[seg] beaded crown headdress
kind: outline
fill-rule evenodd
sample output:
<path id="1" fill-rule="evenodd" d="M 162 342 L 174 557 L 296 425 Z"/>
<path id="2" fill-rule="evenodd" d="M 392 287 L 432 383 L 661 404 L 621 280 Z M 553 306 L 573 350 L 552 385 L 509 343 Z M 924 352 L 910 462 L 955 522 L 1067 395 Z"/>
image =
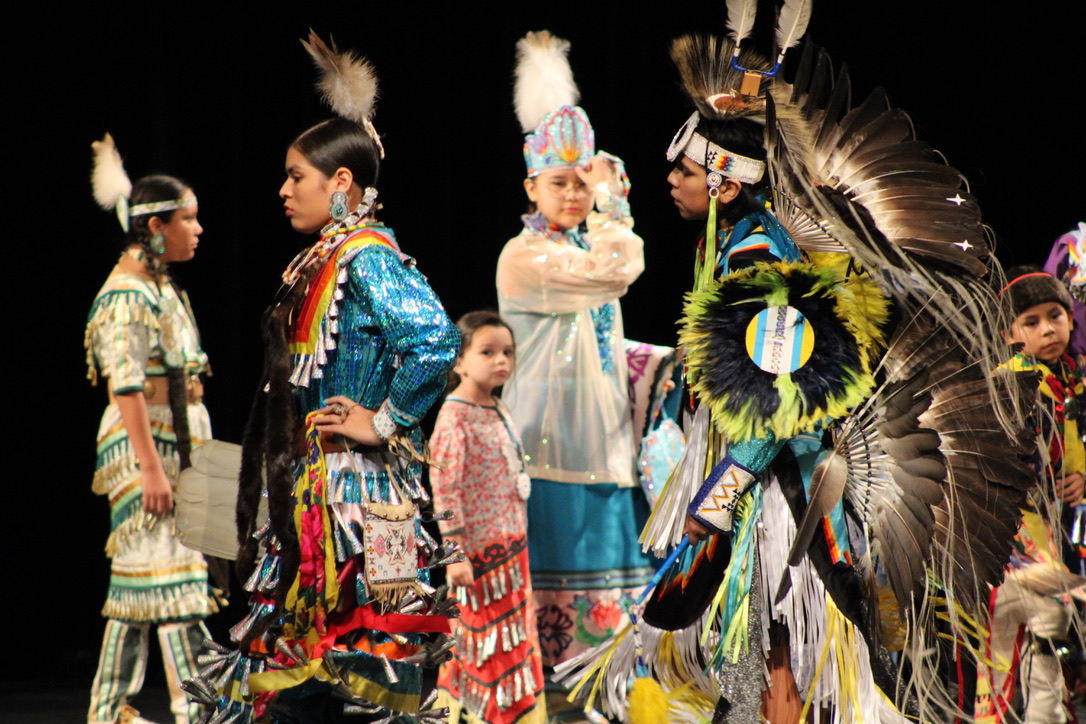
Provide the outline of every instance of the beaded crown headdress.
<path id="1" fill-rule="evenodd" d="M 517 45 L 517 62 L 514 98 L 516 114 L 526 136 L 523 151 L 529 179 L 547 171 L 585 166 L 595 154 L 594 132 L 585 111 L 576 104 L 580 96 L 567 60 L 570 43 L 546 31 L 528 33 Z"/>

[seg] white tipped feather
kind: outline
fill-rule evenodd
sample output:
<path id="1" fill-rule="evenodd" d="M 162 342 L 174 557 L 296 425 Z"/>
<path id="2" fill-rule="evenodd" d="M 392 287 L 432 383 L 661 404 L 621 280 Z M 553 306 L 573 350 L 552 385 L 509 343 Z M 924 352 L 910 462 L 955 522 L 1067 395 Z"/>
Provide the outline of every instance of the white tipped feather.
<path id="1" fill-rule="evenodd" d="M 92 174 L 92 186 L 95 200 L 103 209 L 110 210 L 116 206 L 120 196 L 126 199 L 131 195 L 132 184 L 124 168 L 121 157 L 110 134 L 106 133 L 101 141 L 93 141 L 92 146 L 95 156 Z"/>
<path id="2" fill-rule="evenodd" d="M 331 47 L 323 42 L 314 30 L 310 30 L 308 40 L 301 41 L 322 75 L 317 87 L 325 101 L 337 115 L 365 125 L 371 118 L 378 93 L 378 84 L 374 68 L 367 60 L 351 51 L 339 52 L 334 43 L 330 38 Z"/>
<path id="3" fill-rule="evenodd" d="M 530 32 L 517 43 L 517 61 L 514 100 L 516 114 L 524 133 L 532 133 L 547 113 L 555 111 L 563 106 L 576 104 L 579 99 L 579 92 L 574 80 L 567 56 L 570 45 L 568 41 L 561 39 L 545 31 Z"/>
<path id="4" fill-rule="evenodd" d="M 755 21 L 757 8 L 757 0 L 726 0 L 729 36 L 737 46 L 752 33 Z"/>
<path id="5" fill-rule="evenodd" d="M 776 34 L 776 40 L 779 50 L 783 54 L 787 49 L 796 45 L 805 33 L 811 16 L 812 8 L 812 0 L 786 0 L 779 13 Z"/>

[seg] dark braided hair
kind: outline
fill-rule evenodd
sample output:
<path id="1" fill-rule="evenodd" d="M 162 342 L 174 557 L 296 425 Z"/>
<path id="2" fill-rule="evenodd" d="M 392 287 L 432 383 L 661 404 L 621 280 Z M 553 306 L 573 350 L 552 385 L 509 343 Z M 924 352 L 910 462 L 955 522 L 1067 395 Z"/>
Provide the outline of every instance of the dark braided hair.
<path id="1" fill-rule="evenodd" d="M 302 270 L 300 278 L 280 293 L 263 315 L 262 330 L 265 353 L 263 376 L 254 398 L 244 433 L 236 517 L 239 548 L 237 571 L 243 580 L 250 576 L 257 562 L 259 540 L 254 536 L 259 522 L 257 514 L 264 483 L 267 487 L 271 530 L 277 542 L 280 559 L 279 582 L 275 594 L 276 605 L 281 607 L 296 576 L 300 560 L 299 544 L 293 520 L 294 505 L 292 465 L 302 440 L 301 411 L 297 409 L 289 377 L 292 369 L 288 340 L 296 310 L 304 301 L 311 282 L 323 266 L 316 264 Z M 360 124 L 339 117 L 316 125 L 299 135 L 291 145 L 322 173 L 329 176 L 342 166 L 352 171 L 355 184 L 361 188 L 375 185 L 380 165 L 379 152 L 371 137 Z M 263 633 L 275 618 L 269 616 L 252 628 L 242 643 L 243 647 Z"/>
<path id="2" fill-rule="evenodd" d="M 179 471 L 190 466 L 191 436 L 188 421 L 188 371 L 183 368 L 167 368 L 168 400 L 172 418 L 172 425 L 176 436 L 179 459 Z M 150 219 L 157 218 L 164 223 L 170 223 L 176 210 L 171 210 L 135 216 L 130 219 L 128 232 L 125 237 L 125 246 L 138 246 L 144 253 L 149 272 L 158 288 L 165 284 L 172 286 L 178 299 L 182 299 L 182 291 L 169 275 L 167 266 L 151 248 L 150 241 L 153 234 L 150 229 Z M 129 201 L 130 206 L 149 203 L 172 201 L 180 199 L 192 188 L 186 183 L 176 177 L 160 174 L 144 176 L 134 184 Z"/>
<path id="3" fill-rule="evenodd" d="M 134 184 L 129 201 L 130 208 L 141 204 L 180 200 L 191 188 L 188 184 L 173 176 L 158 174 L 143 177 Z M 172 220 L 175 210 L 131 216 L 128 232 L 125 237 L 125 246 L 138 245 L 146 256 L 149 269 L 157 284 L 161 276 L 168 276 L 167 267 L 151 249 L 150 242 L 153 235 L 149 228 L 150 220 L 157 217 L 161 222 L 168 223 Z"/>

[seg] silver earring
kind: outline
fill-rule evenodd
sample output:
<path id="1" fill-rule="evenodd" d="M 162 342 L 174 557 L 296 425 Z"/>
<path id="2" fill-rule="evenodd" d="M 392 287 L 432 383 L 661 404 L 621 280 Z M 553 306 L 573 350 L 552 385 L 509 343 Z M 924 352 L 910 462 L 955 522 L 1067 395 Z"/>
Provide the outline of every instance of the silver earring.
<path id="1" fill-rule="evenodd" d="M 160 255 L 165 252 L 165 239 L 163 231 L 157 231 L 151 238 L 149 244 L 150 248 L 155 254 Z"/>
<path id="2" fill-rule="evenodd" d="M 346 193 L 342 191 L 336 191 L 331 194 L 329 214 L 333 221 L 338 222 L 342 221 L 349 214 L 348 203 L 348 199 Z"/>

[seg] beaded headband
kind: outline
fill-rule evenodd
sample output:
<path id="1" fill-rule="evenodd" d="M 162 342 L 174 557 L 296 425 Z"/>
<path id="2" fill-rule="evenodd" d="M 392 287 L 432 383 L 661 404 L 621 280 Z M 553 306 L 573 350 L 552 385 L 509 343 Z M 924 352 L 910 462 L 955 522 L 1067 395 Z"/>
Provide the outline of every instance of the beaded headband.
<path id="1" fill-rule="evenodd" d="M 143 203 L 129 207 L 128 214 L 129 218 L 145 215 L 172 211 L 197 205 L 197 200 L 194 195 L 193 197 L 166 201 Z"/>
<path id="2" fill-rule="evenodd" d="M 681 153 L 709 172 L 706 179 L 707 186 L 715 188 L 721 184 L 723 177 L 731 178 L 743 183 L 753 184 L 761 180 L 767 167 L 765 162 L 728 151 L 707 139 L 695 130 L 701 117 L 699 112 L 695 111 L 675 135 L 667 151 L 667 161 L 674 163 Z"/>

